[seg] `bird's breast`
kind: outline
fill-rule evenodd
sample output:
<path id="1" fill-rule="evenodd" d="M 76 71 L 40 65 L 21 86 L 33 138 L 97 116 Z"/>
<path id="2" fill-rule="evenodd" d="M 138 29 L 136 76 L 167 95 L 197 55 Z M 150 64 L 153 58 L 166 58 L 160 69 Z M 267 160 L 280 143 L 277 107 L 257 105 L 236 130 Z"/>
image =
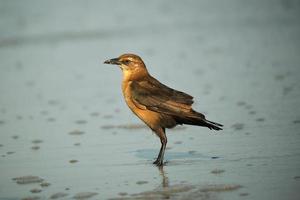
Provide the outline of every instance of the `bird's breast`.
<path id="1" fill-rule="evenodd" d="M 138 106 L 137 107 L 136 103 L 133 102 L 132 93 L 132 91 L 130 87 L 131 81 L 123 81 L 122 86 L 122 90 L 125 101 L 130 109 L 136 114 L 137 114 L 139 113 L 136 113 L 140 111 L 138 110 L 143 108 Z"/>
<path id="2" fill-rule="evenodd" d="M 122 86 L 122 90 L 125 101 L 128 106 L 135 115 L 136 115 L 153 130 L 157 128 L 158 125 L 159 127 L 160 118 L 160 114 L 149 110 L 144 106 L 139 104 L 138 102 L 133 102 L 132 93 L 130 86 L 131 81 L 123 81 Z"/>

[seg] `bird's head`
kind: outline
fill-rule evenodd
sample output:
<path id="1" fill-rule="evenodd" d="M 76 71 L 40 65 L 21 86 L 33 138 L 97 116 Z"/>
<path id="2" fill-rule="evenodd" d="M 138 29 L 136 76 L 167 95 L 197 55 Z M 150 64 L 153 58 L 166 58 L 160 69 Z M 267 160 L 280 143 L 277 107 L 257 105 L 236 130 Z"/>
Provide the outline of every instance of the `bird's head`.
<path id="1" fill-rule="evenodd" d="M 105 64 L 120 65 L 118 66 L 122 69 L 124 76 L 137 76 L 135 77 L 148 73 L 145 65 L 142 59 L 138 56 L 134 54 L 124 54 L 120 56 L 119 57 L 107 60 L 103 63 Z"/>

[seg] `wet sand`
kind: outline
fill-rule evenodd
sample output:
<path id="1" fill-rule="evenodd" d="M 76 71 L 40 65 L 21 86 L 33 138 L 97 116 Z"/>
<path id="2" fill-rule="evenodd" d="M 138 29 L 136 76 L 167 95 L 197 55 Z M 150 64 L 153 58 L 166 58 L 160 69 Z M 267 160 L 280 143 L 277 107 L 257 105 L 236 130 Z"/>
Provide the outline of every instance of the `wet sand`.
<path id="1" fill-rule="evenodd" d="M 90 1 L 62 1 L 63 6 L 53 2 L 27 1 L 1 1 L 0 22 L 1 26 L 0 43 L 0 200 L 31 199 L 231 199 L 299 199 L 300 178 L 300 91 L 300 55 L 300 23 L 300 4 L 296 1 L 229 1 L 153 1 L 149 2 L 131 1 L 112 1 L 108 2 Z M 224 131 L 215 132 L 199 127 L 183 126 L 167 131 L 168 143 L 165 158 L 167 162 L 163 168 L 157 168 L 152 163 L 160 148 L 160 140 L 130 112 L 123 100 L 120 87 L 121 75 L 119 68 L 102 64 L 104 60 L 120 55 L 125 52 L 134 52 L 143 58 L 151 74 L 165 84 L 195 96 L 194 109 L 206 114 L 207 118 L 225 125 Z"/>

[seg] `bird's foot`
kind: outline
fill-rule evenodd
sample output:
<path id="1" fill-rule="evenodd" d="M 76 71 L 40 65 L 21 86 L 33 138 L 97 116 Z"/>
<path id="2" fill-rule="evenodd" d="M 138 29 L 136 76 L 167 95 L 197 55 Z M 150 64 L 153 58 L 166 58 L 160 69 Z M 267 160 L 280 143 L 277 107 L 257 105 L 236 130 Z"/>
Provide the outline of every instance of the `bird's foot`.
<path id="1" fill-rule="evenodd" d="M 163 166 L 164 164 L 163 160 L 159 159 L 158 159 L 152 163 L 158 166 Z"/>

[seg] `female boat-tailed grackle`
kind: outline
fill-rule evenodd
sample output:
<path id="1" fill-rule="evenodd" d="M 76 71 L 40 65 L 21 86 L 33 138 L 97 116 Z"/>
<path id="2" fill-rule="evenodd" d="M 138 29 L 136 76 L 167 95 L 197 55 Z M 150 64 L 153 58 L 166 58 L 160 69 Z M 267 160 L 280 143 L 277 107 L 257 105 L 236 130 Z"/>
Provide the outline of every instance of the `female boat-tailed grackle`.
<path id="1" fill-rule="evenodd" d="M 139 56 L 132 54 L 124 54 L 116 58 L 107 60 L 103 63 L 110 64 L 119 65 L 122 70 L 123 74 L 122 89 L 125 100 L 127 104 L 134 114 L 135 114 L 150 128 L 154 131 L 161 141 L 161 146 L 160 151 L 156 160 L 153 164 L 159 166 L 163 165 L 164 154 L 167 142 L 167 139 L 165 131 L 166 128 L 173 128 L 178 124 L 182 125 L 183 124 L 194 125 L 207 127 L 214 130 L 222 130 L 222 125 L 218 123 L 207 120 L 204 115 L 192 109 L 193 97 L 183 92 L 172 89 L 161 83 L 149 74 L 143 61 Z"/>

